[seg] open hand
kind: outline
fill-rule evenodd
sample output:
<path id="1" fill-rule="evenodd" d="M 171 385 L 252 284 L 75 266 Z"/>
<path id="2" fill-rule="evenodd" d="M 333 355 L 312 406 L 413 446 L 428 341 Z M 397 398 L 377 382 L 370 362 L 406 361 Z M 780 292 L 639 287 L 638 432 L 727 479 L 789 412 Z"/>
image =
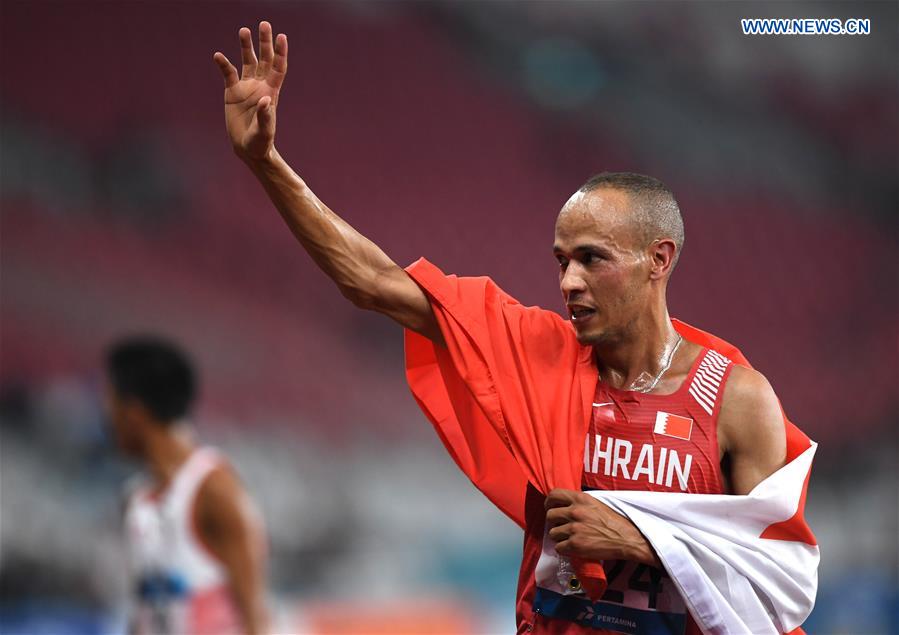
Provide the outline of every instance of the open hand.
<path id="1" fill-rule="evenodd" d="M 236 69 L 222 52 L 216 52 L 213 57 L 224 78 L 224 95 L 226 128 L 234 151 L 244 160 L 263 159 L 274 149 L 277 106 L 279 93 L 287 71 L 288 44 L 286 35 L 278 34 L 273 43 L 271 24 L 265 20 L 259 23 L 259 44 L 260 56 L 257 60 L 249 27 L 244 27 L 239 30 L 242 64 L 240 78 Z"/>

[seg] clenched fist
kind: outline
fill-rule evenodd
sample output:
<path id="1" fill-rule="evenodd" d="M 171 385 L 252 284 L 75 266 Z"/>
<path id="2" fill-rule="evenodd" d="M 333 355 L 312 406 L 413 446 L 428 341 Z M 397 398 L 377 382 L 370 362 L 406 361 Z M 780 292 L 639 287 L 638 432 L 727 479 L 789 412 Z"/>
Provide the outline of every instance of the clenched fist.
<path id="1" fill-rule="evenodd" d="M 554 488 L 548 495 L 545 504 L 549 538 L 556 543 L 556 549 L 559 554 L 596 562 L 609 559 L 629 560 L 656 566 L 661 566 L 654 551 L 645 538 L 631 521 L 595 498 L 586 493 Z"/>

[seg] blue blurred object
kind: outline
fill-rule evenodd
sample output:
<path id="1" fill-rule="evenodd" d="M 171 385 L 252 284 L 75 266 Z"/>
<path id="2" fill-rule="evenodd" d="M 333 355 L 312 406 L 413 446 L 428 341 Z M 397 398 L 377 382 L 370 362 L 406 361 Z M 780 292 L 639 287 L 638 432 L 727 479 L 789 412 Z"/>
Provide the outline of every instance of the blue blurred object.
<path id="1" fill-rule="evenodd" d="M 807 633 L 828 634 L 877 635 L 899 633 L 899 593 L 894 571 L 866 570 L 851 574 L 823 580 L 819 588 L 815 608 L 804 626 Z"/>
<path id="2" fill-rule="evenodd" d="M 12 605 L 0 605 L 0 632 L 4 635 L 118 635 L 124 633 L 124 622 L 90 608 L 73 603 L 46 600 L 29 602 Z"/>
<path id="3" fill-rule="evenodd" d="M 560 39 L 554 38 L 536 41 L 528 47 L 524 54 L 524 62 L 525 84 L 532 98 L 544 107 L 562 111 L 579 107 L 594 99 L 602 86 L 604 78 L 596 55 L 588 48 L 576 40 L 568 38 Z"/>

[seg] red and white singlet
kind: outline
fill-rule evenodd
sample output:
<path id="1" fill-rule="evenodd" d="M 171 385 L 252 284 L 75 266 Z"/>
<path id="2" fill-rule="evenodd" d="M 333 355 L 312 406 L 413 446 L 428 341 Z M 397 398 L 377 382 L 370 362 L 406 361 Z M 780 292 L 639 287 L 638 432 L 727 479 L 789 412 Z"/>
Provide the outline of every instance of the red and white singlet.
<path id="1" fill-rule="evenodd" d="M 583 489 L 628 490 L 706 494 L 726 493 L 719 459 L 717 424 L 724 385 L 734 364 L 716 351 L 702 349 L 685 380 L 676 392 L 668 395 L 647 394 L 616 389 L 598 381 L 592 415 L 584 449 Z M 664 570 L 626 561 L 603 561 L 609 587 L 599 602 L 591 602 L 577 587 L 577 581 L 562 571 L 546 572 L 539 567 L 545 528 L 544 495 L 529 485 L 526 501 L 526 530 L 517 609 L 518 633 L 569 635 L 588 632 L 600 634 L 623 633 L 634 635 L 699 635 L 699 630 L 687 613 L 683 602 Z"/>
<path id="2" fill-rule="evenodd" d="M 124 521 L 133 589 L 134 609 L 131 617 L 132 627 L 137 635 L 222 635 L 242 632 L 241 623 L 229 591 L 225 570 L 218 559 L 205 548 L 195 530 L 193 517 L 196 496 L 203 482 L 215 468 L 223 464 L 224 458 L 211 448 L 201 448 L 194 451 L 179 469 L 165 490 L 154 492 L 149 485 L 141 485 L 133 489 L 126 506 Z"/>

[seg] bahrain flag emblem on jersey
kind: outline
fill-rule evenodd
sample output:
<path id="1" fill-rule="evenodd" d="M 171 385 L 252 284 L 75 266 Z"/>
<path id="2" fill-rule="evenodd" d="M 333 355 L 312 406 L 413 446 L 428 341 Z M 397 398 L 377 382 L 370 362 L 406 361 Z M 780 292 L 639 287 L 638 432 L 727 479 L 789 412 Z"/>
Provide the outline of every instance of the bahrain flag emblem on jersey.
<path id="1" fill-rule="evenodd" d="M 686 440 L 690 439 L 693 422 L 692 418 L 683 417 L 658 410 L 654 430 L 654 434 L 661 434 Z"/>

